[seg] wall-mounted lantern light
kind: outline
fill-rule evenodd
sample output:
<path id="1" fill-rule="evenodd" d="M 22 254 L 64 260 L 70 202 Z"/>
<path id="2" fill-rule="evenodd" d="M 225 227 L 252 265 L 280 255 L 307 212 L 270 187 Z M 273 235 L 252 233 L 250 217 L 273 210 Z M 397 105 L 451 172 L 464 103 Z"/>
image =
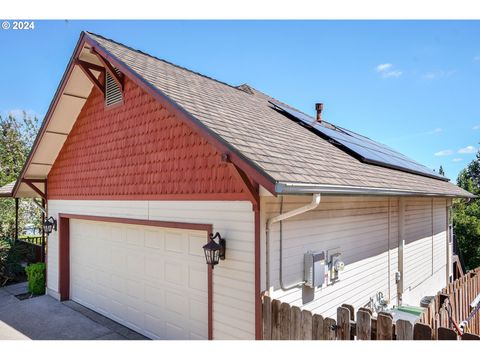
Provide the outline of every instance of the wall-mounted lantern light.
<path id="1" fill-rule="evenodd" d="M 203 247 L 205 254 L 207 265 L 211 265 L 212 269 L 219 263 L 219 260 L 225 260 L 225 252 L 226 244 L 225 239 L 222 238 L 218 232 L 215 235 L 211 234 L 209 236 L 209 242 L 205 245 Z M 218 237 L 218 243 L 214 241 Z"/>
<path id="2" fill-rule="evenodd" d="M 49 235 L 53 230 L 57 231 L 57 221 L 51 216 L 47 219 L 46 219 L 43 225 L 44 230 L 45 234 Z"/>

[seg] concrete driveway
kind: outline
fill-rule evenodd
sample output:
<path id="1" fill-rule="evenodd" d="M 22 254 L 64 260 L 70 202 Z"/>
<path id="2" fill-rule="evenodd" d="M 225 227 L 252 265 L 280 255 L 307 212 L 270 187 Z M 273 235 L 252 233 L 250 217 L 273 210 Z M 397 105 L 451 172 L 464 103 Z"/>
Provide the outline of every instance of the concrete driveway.
<path id="1" fill-rule="evenodd" d="M 72 301 L 60 302 L 46 295 L 23 300 L 19 300 L 15 295 L 27 293 L 26 283 L 0 288 L 0 340 L 26 339 L 39 340 L 143 340 L 145 337 L 113 321 Z"/>

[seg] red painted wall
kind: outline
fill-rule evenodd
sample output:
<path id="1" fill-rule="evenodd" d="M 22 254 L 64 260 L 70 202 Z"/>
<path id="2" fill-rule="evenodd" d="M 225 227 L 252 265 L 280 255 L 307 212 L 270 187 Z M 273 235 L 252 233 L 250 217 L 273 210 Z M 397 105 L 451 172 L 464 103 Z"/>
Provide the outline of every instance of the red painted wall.
<path id="1" fill-rule="evenodd" d="M 168 113 L 148 94 L 131 81 L 125 78 L 124 104 L 105 109 L 103 94 L 94 87 L 48 176 L 48 199 L 55 199 L 243 199 L 248 199 L 240 178 L 231 165 L 221 162 L 220 154 L 199 135 L 195 133 L 172 113 Z"/>

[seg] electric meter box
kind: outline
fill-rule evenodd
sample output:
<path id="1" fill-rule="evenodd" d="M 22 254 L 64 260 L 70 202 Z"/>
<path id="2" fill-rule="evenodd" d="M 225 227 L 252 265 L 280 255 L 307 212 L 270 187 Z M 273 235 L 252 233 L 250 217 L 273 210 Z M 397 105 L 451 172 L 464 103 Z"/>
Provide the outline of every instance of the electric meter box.
<path id="1" fill-rule="evenodd" d="M 325 279 L 325 252 L 307 252 L 304 256 L 304 274 L 305 286 L 313 288 L 321 287 L 324 283 Z"/>

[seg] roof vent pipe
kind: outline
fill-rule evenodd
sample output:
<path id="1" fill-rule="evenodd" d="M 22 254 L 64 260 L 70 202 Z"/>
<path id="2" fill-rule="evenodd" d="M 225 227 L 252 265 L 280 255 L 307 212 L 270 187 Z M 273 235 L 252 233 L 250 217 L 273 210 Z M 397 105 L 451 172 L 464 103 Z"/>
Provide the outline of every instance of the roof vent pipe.
<path id="1" fill-rule="evenodd" d="M 316 114 L 316 122 L 321 123 L 322 121 L 321 115 L 323 110 L 323 103 L 317 103 L 315 104 Z"/>

